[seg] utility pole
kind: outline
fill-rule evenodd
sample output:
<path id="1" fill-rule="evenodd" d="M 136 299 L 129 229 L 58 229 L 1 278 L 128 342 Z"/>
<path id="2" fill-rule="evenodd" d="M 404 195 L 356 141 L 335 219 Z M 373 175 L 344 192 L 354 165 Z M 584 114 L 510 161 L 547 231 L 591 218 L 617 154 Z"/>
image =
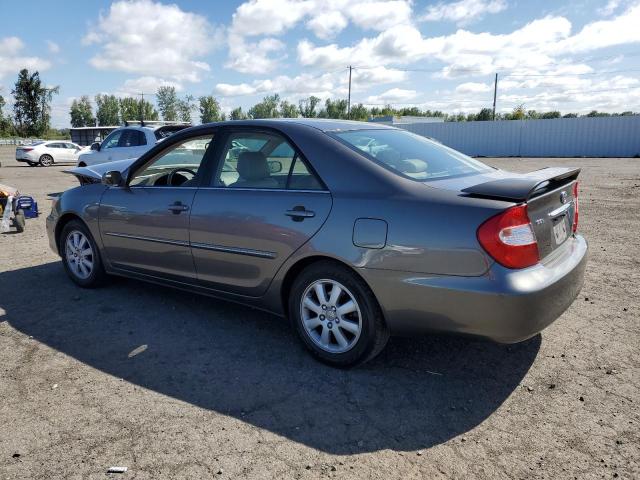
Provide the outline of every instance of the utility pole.
<path id="1" fill-rule="evenodd" d="M 350 119 L 350 111 L 351 91 L 352 71 L 352 67 L 351 65 L 347 68 L 349 68 L 349 76 L 348 95 L 348 119 Z"/>
<path id="2" fill-rule="evenodd" d="M 141 95 L 140 112 L 140 120 L 141 126 L 144 126 L 144 93 L 142 92 L 139 94 Z M 494 100 L 494 104 L 495 106 L 495 102 Z"/>
<path id="3" fill-rule="evenodd" d="M 496 109 L 497 86 L 498 80 L 498 73 L 496 73 L 495 76 L 494 88 L 493 107 L 493 113 L 492 117 L 493 121 L 495 121 Z"/>

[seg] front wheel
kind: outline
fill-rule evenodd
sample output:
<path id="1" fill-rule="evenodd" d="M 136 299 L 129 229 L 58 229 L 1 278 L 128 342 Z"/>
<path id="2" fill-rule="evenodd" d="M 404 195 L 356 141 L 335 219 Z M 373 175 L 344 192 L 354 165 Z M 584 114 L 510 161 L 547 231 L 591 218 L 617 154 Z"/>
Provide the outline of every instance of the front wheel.
<path id="1" fill-rule="evenodd" d="M 386 345 L 389 335 L 381 310 L 372 292 L 363 280 L 348 268 L 333 262 L 319 262 L 307 267 L 296 279 L 289 298 L 289 312 L 300 338 L 314 356 L 325 363 L 338 367 L 349 367 L 361 364 L 376 356 Z"/>
<path id="2" fill-rule="evenodd" d="M 78 285 L 84 288 L 93 288 L 102 284 L 106 277 L 99 252 L 93 237 L 86 226 L 78 220 L 72 220 L 64 226 L 59 239 L 60 251 L 64 267 L 69 277 Z"/>
<path id="3" fill-rule="evenodd" d="M 50 155 L 46 154 L 41 156 L 39 160 L 39 164 L 44 167 L 48 167 L 52 165 L 53 165 L 54 161 L 53 157 Z"/>

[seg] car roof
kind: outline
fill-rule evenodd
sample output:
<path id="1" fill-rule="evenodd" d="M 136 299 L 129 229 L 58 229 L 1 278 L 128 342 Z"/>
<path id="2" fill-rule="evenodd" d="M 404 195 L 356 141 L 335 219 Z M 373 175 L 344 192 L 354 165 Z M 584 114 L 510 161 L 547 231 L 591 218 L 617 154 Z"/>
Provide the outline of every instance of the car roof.
<path id="1" fill-rule="evenodd" d="M 246 126 L 257 126 L 278 128 L 287 125 L 297 124 L 315 128 L 324 132 L 341 131 L 381 129 L 395 129 L 394 127 L 372 122 L 366 122 L 347 120 L 312 118 L 273 118 L 271 119 L 233 120 L 206 124 L 205 125 L 227 126 L 231 125 Z"/>

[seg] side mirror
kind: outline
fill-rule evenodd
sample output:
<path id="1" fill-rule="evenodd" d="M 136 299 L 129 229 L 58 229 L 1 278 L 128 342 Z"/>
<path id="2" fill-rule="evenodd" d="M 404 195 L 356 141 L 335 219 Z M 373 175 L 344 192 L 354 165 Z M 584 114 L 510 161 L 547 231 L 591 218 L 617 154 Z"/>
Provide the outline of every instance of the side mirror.
<path id="1" fill-rule="evenodd" d="M 111 171 L 105 172 L 102 176 L 101 181 L 103 185 L 110 186 L 114 186 L 116 187 L 124 185 L 124 180 L 122 176 L 121 172 L 116 170 L 117 171 Z"/>
<path id="2" fill-rule="evenodd" d="M 94 142 L 93 144 L 92 142 L 90 149 L 94 151 L 99 151 L 100 149 L 100 143 L 98 142 Z"/>
<path id="3" fill-rule="evenodd" d="M 272 174 L 276 173 L 280 173 L 282 171 L 283 167 L 282 163 L 279 161 L 269 161 L 268 164 L 269 172 Z"/>

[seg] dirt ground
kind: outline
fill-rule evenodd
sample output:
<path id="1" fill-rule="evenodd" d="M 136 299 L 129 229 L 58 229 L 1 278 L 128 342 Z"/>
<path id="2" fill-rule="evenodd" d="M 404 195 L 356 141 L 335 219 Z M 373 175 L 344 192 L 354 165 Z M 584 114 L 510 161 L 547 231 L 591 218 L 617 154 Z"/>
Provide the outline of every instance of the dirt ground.
<path id="1" fill-rule="evenodd" d="M 475 478 L 640 478 L 640 159 L 486 159 L 493 165 L 521 172 L 554 165 L 581 166 L 580 229 L 591 244 L 585 288 L 570 309 L 542 334 L 522 344 L 504 346 L 472 339 L 438 336 L 393 339 L 380 357 L 360 368 L 342 372 L 314 362 L 282 320 L 241 306 L 123 279 L 95 291 L 80 290 L 67 279 L 58 258 L 48 248 L 44 224 L 50 206 L 45 194 L 75 186 L 75 178 L 62 173 L 63 167 L 31 168 L 14 163 L 12 149 L 0 149 L 0 181 L 37 198 L 43 215 L 28 222 L 24 234 L 0 234 L 0 479 L 100 478 L 145 479 L 176 478 L 377 478 L 392 479 Z M 106 474 L 110 466 L 127 466 L 126 474 Z"/>

